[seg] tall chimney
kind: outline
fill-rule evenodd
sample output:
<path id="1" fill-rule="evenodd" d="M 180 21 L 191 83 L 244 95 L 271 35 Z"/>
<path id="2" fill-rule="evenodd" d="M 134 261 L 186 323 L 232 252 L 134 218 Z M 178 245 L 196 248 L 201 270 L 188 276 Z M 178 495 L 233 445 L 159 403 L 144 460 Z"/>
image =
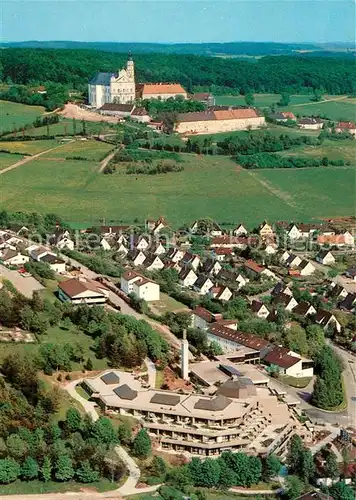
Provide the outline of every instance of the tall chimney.
<path id="1" fill-rule="evenodd" d="M 185 328 L 183 331 L 183 338 L 181 342 L 181 375 L 184 380 L 189 380 L 189 345 L 187 339 L 187 333 Z"/>

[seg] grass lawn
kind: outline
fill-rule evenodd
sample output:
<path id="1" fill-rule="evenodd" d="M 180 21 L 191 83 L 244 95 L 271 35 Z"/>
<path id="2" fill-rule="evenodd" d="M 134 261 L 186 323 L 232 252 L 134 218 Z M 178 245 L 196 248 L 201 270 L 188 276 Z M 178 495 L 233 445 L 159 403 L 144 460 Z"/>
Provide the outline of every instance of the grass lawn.
<path id="1" fill-rule="evenodd" d="M 187 306 L 182 303 L 179 302 L 166 294 L 162 293 L 160 293 L 160 300 L 151 302 L 151 303 L 154 307 L 160 314 L 164 314 L 166 312 L 172 312 L 184 310 L 189 310 Z"/>
<path id="2" fill-rule="evenodd" d="M 97 224 L 105 218 L 107 224 L 119 220 L 130 224 L 137 217 L 158 217 L 163 214 L 172 223 L 173 227 L 200 217 L 211 217 L 222 223 L 233 223 L 240 219 L 250 227 L 266 218 L 272 221 L 283 219 L 308 221 L 315 217 L 322 217 L 348 215 L 354 211 L 354 171 L 350 168 L 337 169 L 333 168 L 290 170 L 247 171 L 239 169 L 234 161 L 226 157 L 182 154 L 184 171 L 157 175 L 126 175 L 123 169 L 118 169 L 114 175 L 105 175 L 98 172 L 97 163 L 91 161 L 38 159 L 3 175 L 1 207 L 10 210 L 38 211 L 42 213 L 57 213 L 67 221 L 78 223 Z M 66 145 L 50 154 L 69 155 L 72 147 L 85 147 L 89 144 L 101 147 L 101 143 L 85 141 Z M 97 153 L 91 149 L 89 153 L 94 157 Z"/>
<path id="3" fill-rule="evenodd" d="M 90 396 L 81 386 L 77 385 L 75 388 L 76 392 L 83 398 L 87 400 L 90 400 Z"/>
<path id="4" fill-rule="evenodd" d="M 59 141 L 53 140 L 39 140 L 37 141 L 17 141 L 12 142 L 0 141 L 0 149 L 8 151 L 13 153 L 17 153 L 25 155 L 33 155 L 60 145 Z"/>
<path id="5" fill-rule="evenodd" d="M 1 170 L 19 161 L 23 158 L 23 155 L 18 154 L 14 154 L 4 153 L 0 152 L 0 170 Z M 1 142 L 0 144 L 0 149 L 1 147 Z"/>
<path id="6" fill-rule="evenodd" d="M 159 390 L 164 382 L 164 372 L 161 370 L 156 370 L 156 379 L 155 388 Z"/>
<path id="7" fill-rule="evenodd" d="M 102 492 L 112 490 L 117 488 L 117 483 L 112 483 L 109 479 L 103 478 L 98 481 L 88 484 L 80 483 L 71 481 L 62 483 L 60 482 L 50 481 L 46 483 L 36 480 L 26 482 L 16 481 L 8 485 L 0 485 L 0 495 L 38 494 L 51 493 L 63 493 L 71 491 L 78 492 L 83 489 Z"/>
<path id="8" fill-rule="evenodd" d="M 280 375 L 279 377 L 280 381 L 292 387 L 297 388 L 304 388 L 308 386 L 308 385 L 311 381 L 312 377 L 295 377 L 284 375 Z"/>
<path id="9" fill-rule="evenodd" d="M 33 123 L 36 118 L 44 113 L 45 109 L 41 106 L 30 106 L 22 104 L 6 101 L 0 101 L 0 133 L 7 131 L 12 131 L 14 128 L 19 129 L 25 125 L 31 123 Z"/>

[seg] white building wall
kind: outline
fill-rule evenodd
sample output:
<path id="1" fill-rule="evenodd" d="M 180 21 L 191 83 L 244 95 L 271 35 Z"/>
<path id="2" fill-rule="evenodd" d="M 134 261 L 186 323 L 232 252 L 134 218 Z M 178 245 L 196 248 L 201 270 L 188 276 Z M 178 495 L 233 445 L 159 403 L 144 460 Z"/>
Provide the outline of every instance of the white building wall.
<path id="1" fill-rule="evenodd" d="M 149 282 L 141 285 L 134 283 L 133 284 L 133 293 L 138 297 L 146 301 L 153 301 L 160 300 L 160 288 L 158 284 L 153 282 Z"/>
<path id="2" fill-rule="evenodd" d="M 227 132 L 237 130 L 246 130 L 249 128 L 255 129 L 265 125 L 265 117 L 255 117 L 257 118 L 240 119 L 218 120 L 187 122 L 176 123 L 175 129 L 178 133 L 197 134 Z"/>

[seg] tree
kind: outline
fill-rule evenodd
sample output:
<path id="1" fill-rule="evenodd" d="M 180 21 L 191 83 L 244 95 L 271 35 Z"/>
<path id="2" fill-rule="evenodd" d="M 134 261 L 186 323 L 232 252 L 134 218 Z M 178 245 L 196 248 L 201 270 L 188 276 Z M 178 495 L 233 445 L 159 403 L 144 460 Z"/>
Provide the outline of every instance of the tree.
<path id="1" fill-rule="evenodd" d="M 86 363 L 85 365 L 85 369 L 88 371 L 92 371 L 93 369 L 93 364 L 91 358 L 88 358 Z"/>
<path id="2" fill-rule="evenodd" d="M 38 463 L 35 459 L 31 457 L 27 457 L 23 463 L 21 467 L 21 469 L 20 473 L 23 479 L 26 480 L 32 480 L 38 477 L 39 471 L 39 467 Z"/>
<path id="3" fill-rule="evenodd" d="M 347 485 L 343 482 L 338 482 L 331 486 L 330 490 L 330 494 L 333 498 L 335 500 L 354 500 L 355 497 L 353 489 L 349 486 Z"/>
<path id="4" fill-rule="evenodd" d="M 318 102 L 322 100 L 323 99 L 323 95 L 324 93 L 323 89 L 319 88 L 314 88 L 313 91 L 313 99 L 316 102 Z"/>
<path id="5" fill-rule="evenodd" d="M 286 92 L 282 92 L 281 95 L 280 99 L 278 103 L 278 106 L 284 107 L 289 105 L 291 98 L 290 94 Z"/>
<path id="6" fill-rule="evenodd" d="M 167 465 L 163 458 L 159 456 L 155 456 L 152 461 L 150 466 L 150 470 L 153 476 L 158 477 L 165 476 L 165 475 L 167 471 Z"/>
<path id="7" fill-rule="evenodd" d="M 123 421 L 118 428 L 118 438 L 120 442 L 121 443 L 127 445 L 131 443 L 132 438 L 132 434 L 131 425 L 127 422 Z"/>
<path id="8" fill-rule="evenodd" d="M 260 481 L 261 477 L 262 469 L 262 465 L 261 461 L 259 457 L 251 456 L 249 457 L 248 458 L 248 473 L 246 479 L 246 483 L 249 488 L 252 484 L 256 484 Z"/>
<path id="9" fill-rule="evenodd" d="M 68 455 L 64 454 L 59 457 L 56 462 L 55 467 L 55 476 L 57 480 L 62 481 L 68 481 L 74 477 L 75 472 L 73 467 L 73 463 L 71 459 Z"/>
<path id="10" fill-rule="evenodd" d="M 133 448 L 134 454 L 138 457 L 145 458 L 149 456 L 151 454 L 152 450 L 151 441 L 145 429 L 141 429 L 136 435 L 133 442 Z"/>
<path id="11" fill-rule="evenodd" d="M 263 476 L 266 481 L 270 481 L 271 478 L 276 476 L 278 475 L 281 468 L 281 463 L 277 456 L 272 454 L 270 454 L 264 459 L 263 464 Z"/>
<path id="12" fill-rule="evenodd" d="M 40 470 L 40 474 L 45 483 L 51 480 L 52 474 L 52 465 L 50 457 L 46 456 L 45 456 Z"/>
<path id="13" fill-rule="evenodd" d="M 206 351 L 206 354 L 209 356 L 214 356 L 221 355 L 223 354 L 223 350 L 219 343 L 217 341 L 213 340 L 210 344 Z"/>
<path id="14" fill-rule="evenodd" d="M 19 435 L 15 434 L 11 434 L 6 440 L 6 444 L 8 451 L 9 455 L 15 458 L 21 458 L 25 456 L 27 454 L 28 450 L 28 445 L 25 440 L 22 439 Z"/>
<path id="15" fill-rule="evenodd" d="M 88 460 L 84 460 L 81 465 L 79 469 L 78 470 L 77 468 L 76 475 L 81 482 L 86 483 L 90 483 L 98 480 L 100 476 L 99 472 L 93 469 L 90 464 Z"/>
<path id="16" fill-rule="evenodd" d="M 299 498 L 303 490 L 303 484 L 300 479 L 296 476 L 291 475 L 286 478 L 286 494 L 288 499 L 293 500 Z"/>
<path id="17" fill-rule="evenodd" d="M 4 459 L 0 459 L 0 484 L 8 484 L 15 481 L 18 477 L 20 473 L 20 467 L 19 465 L 14 459 L 10 458 L 6 458 Z"/>
<path id="18" fill-rule="evenodd" d="M 107 445 L 113 444 L 117 443 L 117 435 L 110 419 L 106 417 L 101 417 L 92 425 L 92 437 L 100 443 Z"/>
<path id="19" fill-rule="evenodd" d="M 220 478 L 220 466 L 218 461 L 210 458 L 206 458 L 201 465 L 201 483 L 197 486 L 202 486 L 210 488 L 217 486 Z"/>
<path id="20" fill-rule="evenodd" d="M 254 97 L 253 93 L 247 93 L 245 96 L 245 102 L 248 107 L 253 106 L 255 101 L 255 97 Z"/>
<path id="21" fill-rule="evenodd" d="M 304 448 L 301 453 L 300 459 L 299 470 L 299 477 L 306 483 L 308 483 L 315 473 L 315 466 L 313 458 L 313 456 L 310 450 Z"/>
<path id="22" fill-rule="evenodd" d="M 193 483 L 189 467 L 189 464 L 185 465 L 171 469 L 169 472 L 169 477 L 168 479 L 170 484 L 182 491 L 185 491 L 188 487 L 192 485 Z"/>
<path id="23" fill-rule="evenodd" d="M 66 317 L 62 320 L 61 324 L 61 328 L 66 329 L 64 330 L 69 330 L 71 329 L 73 325 L 69 317 Z"/>
<path id="24" fill-rule="evenodd" d="M 325 472 L 327 477 L 334 479 L 338 477 L 339 477 L 340 473 L 339 467 L 337 459 L 336 454 L 330 450 L 328 450 L 328 452 L 325 458 Z"/>
<path id="25" fill-rule="evenodd" d="M 236 477 L 234 471 L 228 467 L 228 466 L 225 461 L 221 460 L 219 460 L 220 469 L 219 486 L 222 488 L 227 489 L 236 484 Z"/>
<path id="26" fill-rule="evenodd" d="M 303 449 L 303 444 L 301 439 L 299 435 L 294 434 L 292 437 L 289 444 L 289 449 L 287 459 L 287 463 L 292 472 L 297 472 L 299 468 L 300 462 L 301 453 Z"/>
<path id="27" fill-rule="evenodd" d="M 66 413 L 65 426 L 69 433 L 75 432 L 80 430 L 82 425 L 82 418 L 80 412 L 75 408 L 69 408 Z"/>

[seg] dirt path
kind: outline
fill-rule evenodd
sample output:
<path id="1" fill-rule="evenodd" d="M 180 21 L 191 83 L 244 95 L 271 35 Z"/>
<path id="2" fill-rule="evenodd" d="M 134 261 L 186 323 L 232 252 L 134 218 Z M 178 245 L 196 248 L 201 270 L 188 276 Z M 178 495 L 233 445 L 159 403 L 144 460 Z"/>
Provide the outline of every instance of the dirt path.
<path id="1" fill-rule="evenodd" d="M 0 171 L 0 175 L 2 175 L 7 172 L 16 168 L 33 160 L 47 153 L 62 147 L 68 144 L 73 141 L 69 141 L 67 142 L 59 145 L 49 149 L 36 154 L 31 156 L 27 156 L 21 160 Z"/>
<path id="2" fill-rule="evenodd" d="M 64 110 L 59 113 L 62 116 L 66 118 L 72 119 L 74 118 L 80 120 L 84 119 L 85 121 L 99 122 L 118 123 L 118 117 L 103 115 L 82 108 L 72 103 L 65 104 Z"/>
<path id="3" fill-rule="evenodd" d="M 99 172 L 101 172 L 104 170 L 108 163 L 109 163 L 116 153 L 120 148 L 116 149 L 110 153 L 101 161 L 100 165 Z"/>
<path id="4" fill-rule="evenodd" d="M 348 98 L 348 96 L 342 96 L 340 97 L 339 97 L 331 99 L 325 99 L 321 101 L 317 101 L 313 102 L 302 103 L 291 105 L 289 106 L 292 107 L 296 107 L 308 105 L 314 105 L 326 103 L 330 102 L 343 100 Z"/>
<path id="5" fill-rule="evenodd" d="M 273 186 L 269 182 L 258 177 L 258 175 L 252 171 L 246 170 L 247 173 L 254 178 L 254 180 L 258 182 L 264 187 L 273 195 L 277 197 L 283 201 L 290 207 L 294 210 L 298 209 L 298 204 L 294 200 L 292 196 L 286 192 Z"/>

